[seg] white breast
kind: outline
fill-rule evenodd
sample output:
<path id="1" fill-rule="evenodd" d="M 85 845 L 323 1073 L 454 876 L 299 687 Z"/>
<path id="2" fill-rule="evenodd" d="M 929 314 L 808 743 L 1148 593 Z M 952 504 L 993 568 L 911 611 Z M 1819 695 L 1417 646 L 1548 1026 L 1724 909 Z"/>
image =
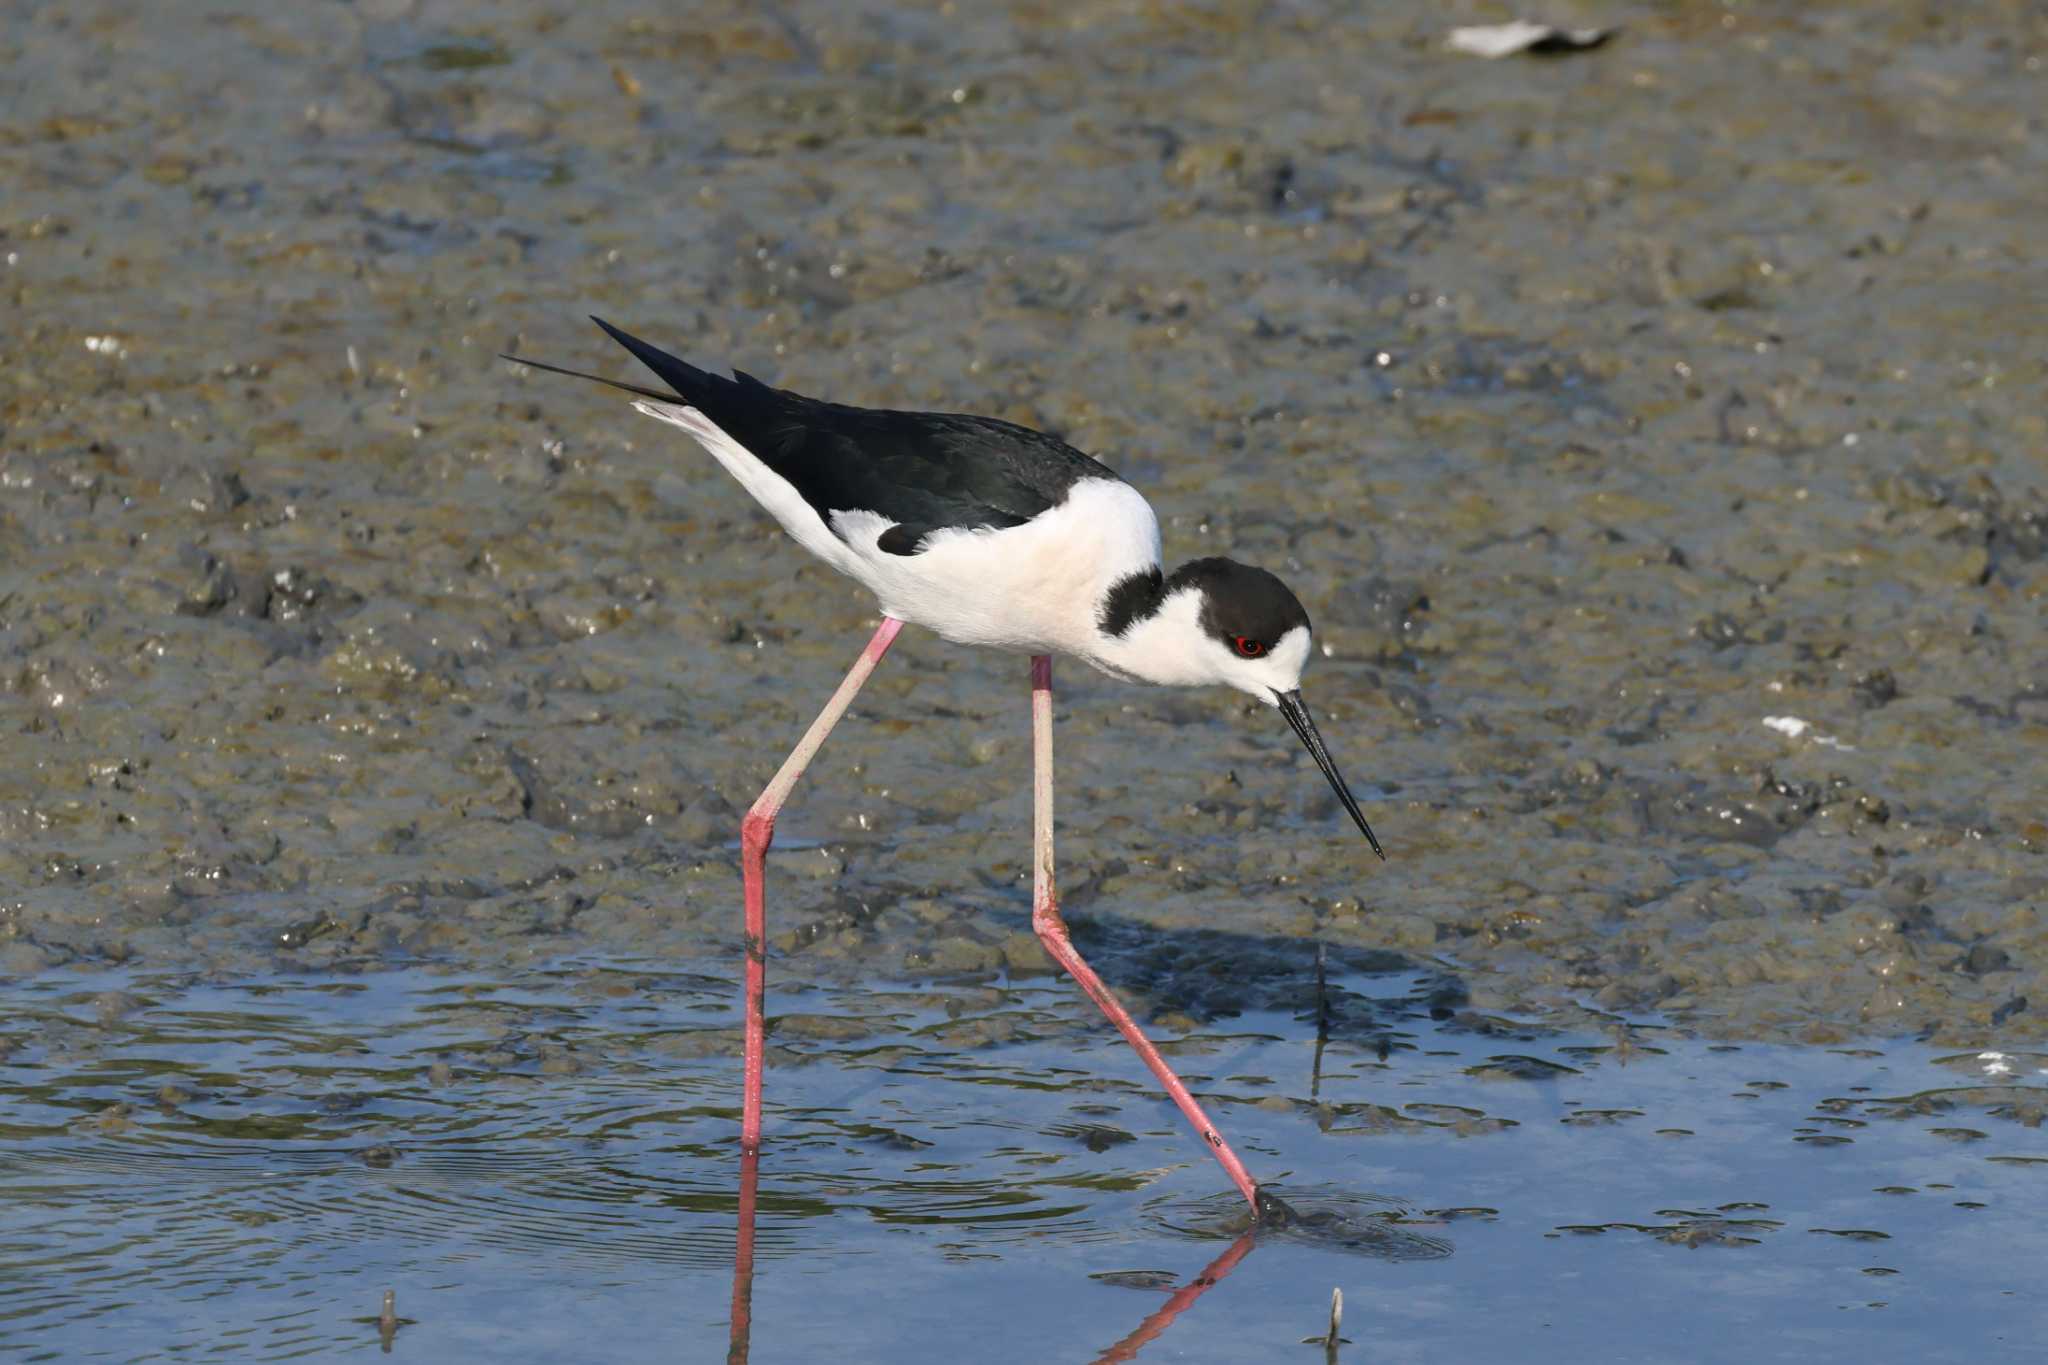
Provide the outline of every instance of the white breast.
<path id="1" fill-rule="evenodd" d="M 893 523 L 871 512 L 840 513 L 832 521 L 861 563 L 852 573 L 876 593 L 885 612 L 932 629 L 949 640 L 1030 653 L 1092 653 L 1101 601 L 1110 586 L 1128 574 L 1159 566 L 1160 544 L 1156 518 L 1140 493 L 1115 479 L 1087 479 L 1073 485 L 1065 501 L 1020 526 L 999 530 L 940 530 L 929 535 L 920 554 L 893 556 L 875 549 L 876 538 Z"/>

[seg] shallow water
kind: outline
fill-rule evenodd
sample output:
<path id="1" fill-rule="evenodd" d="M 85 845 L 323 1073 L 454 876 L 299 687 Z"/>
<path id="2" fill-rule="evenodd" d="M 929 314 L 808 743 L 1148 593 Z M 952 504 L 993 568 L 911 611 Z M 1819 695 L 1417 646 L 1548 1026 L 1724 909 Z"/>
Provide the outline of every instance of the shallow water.
<path id="1" fill-rule="evenodd" d="M 1431 976 L 1392 972 L 1333 981 L 1335 1033 L 1317 1054 L 1315 1012 L 1259 1011 L 1193 1032 L 1172 1049 L 1255 1171 L 1294 1205 L 1297 1221 L 1237 1244 L 1248 1214 L 1127 1055 L 1058 984 L 783 992 L 760 1186 L 749 1344 L 755 1359 L 1084 1360 L 1111 1352 L 1220 1257 L 1225 1274 L 1154 1331 L 1147 1359 L 1280 1359 L 1324 1327 L 1331 1288 L 1345 1292 L 1345 1360 L 1817 1358 L 1984 1359 L 2039 1333 L 2048 1055 L 1714 1045 L 1642 1019 L 1579 1035 L 1433 1006 Z M 709 1359 L 727 1345 L 737 1191 L 731 992 L 720 982 L 636 962 L 568 962 L 510 979 L 439 970 L 221 982 L 173 974 L 48 975 L 15 995 L 0 1066 L 0 1238 L 10 1270 L 0 1302 L 0 1338 L 28 1359 L 271 1359 L 378 1349 L 381 1292 L 396 1291 L 395 1351 L 429 1359 Z M 630 1340 L 591 1336 L 603 1323 L 631 1323 Z M 969 1026 L 1006 1041 L 961 1046 Z"/>

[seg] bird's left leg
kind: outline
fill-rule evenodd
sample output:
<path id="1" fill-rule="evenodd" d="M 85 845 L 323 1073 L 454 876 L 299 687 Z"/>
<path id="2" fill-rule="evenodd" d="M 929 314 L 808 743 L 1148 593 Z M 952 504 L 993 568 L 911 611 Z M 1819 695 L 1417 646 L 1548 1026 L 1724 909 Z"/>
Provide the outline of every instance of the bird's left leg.
<path id="1" fill-rule="evenodd" d="M 1258 1209 L 1257 1188 L 1246 1168 L 1169 1065 L 1106 986 L 1073 947 L 1056 902 L 1053 869 L 1053 789 L 1051 723 L 1051 658 L 1043 654 L 1032 658 L 1034 766 L 1034 931 L 1050 955 L 1068 972 L 1134 1048 L 1254 1209 Z"/>
<path id="2" fill-rule="evenodd" d="M 799 778 L 896 637 L 904 622 L 886 615 L 846 677 L 743 819 L 741 835 L 745 914 L 745 1014 L 742 1134 L 742 1153 L 757 1152 L 760 1140 L 765 1038 L 765 856 L 772 839 L 776 817 Z"/>

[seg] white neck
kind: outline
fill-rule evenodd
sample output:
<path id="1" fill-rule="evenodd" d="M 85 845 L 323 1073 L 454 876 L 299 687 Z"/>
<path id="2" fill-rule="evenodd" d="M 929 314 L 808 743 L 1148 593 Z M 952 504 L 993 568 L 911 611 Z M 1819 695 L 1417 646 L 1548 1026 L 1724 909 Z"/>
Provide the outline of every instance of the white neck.
<path id="1" fill-rule="evenodd" d="M 1210 645 L 1198 621 L 1203 599 L 1199 591 L 1189 587 L 1167 595 L 1156 612 L 1133 623 L 1121 637 L 1097 633 L 1088 662 L 1111 676 L 1169 686 L 1202 685 L 1217 681 Z"/>
<path id="2" fill-rule="evenodd" d="M 1122 637 L 1096 633 L 1086 660 L 1103 671 L 1123 679 L 1172 686 L 1226 685 L 1245 692 L 1268 705 L 1275 705 L 1279 695 L 1297 690 L 1311 650 L 1311 634 L 1306 624 L 1291 628 L 1256 657 L 1242 657 L 1206 631 L 1200 623 L 1205 602 L 1200 589 L 1188 588 L 1169 593 L 1155 613 L 1133 622 Z"/>

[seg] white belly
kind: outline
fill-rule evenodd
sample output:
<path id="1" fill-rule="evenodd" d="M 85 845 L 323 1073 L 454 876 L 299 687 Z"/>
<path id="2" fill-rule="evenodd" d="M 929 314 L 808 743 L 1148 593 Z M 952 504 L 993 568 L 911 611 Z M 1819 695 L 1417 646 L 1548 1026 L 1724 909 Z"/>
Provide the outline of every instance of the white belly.
<path id="1" fill-rule="evenodd" d="M 1119 578 L 1160 565 L 1160 544 L 1156 519 L 1142 496 L 1127 484 L 1109 478 L 1077 482 L 1063 503 L 1021 526 L 999 530 L 942 530 L 928 536 L 920 553 L 908 556 L 888 555 L 875 548 L 876 539 L 893 523 L 874 513 L 840 513 L 832 522 L 859 563 L 849 572 L 873 590 L 886 613 L 926 627 L 952 641 L 1029 653 L 1092 654 L 1103 595 Z"/>

